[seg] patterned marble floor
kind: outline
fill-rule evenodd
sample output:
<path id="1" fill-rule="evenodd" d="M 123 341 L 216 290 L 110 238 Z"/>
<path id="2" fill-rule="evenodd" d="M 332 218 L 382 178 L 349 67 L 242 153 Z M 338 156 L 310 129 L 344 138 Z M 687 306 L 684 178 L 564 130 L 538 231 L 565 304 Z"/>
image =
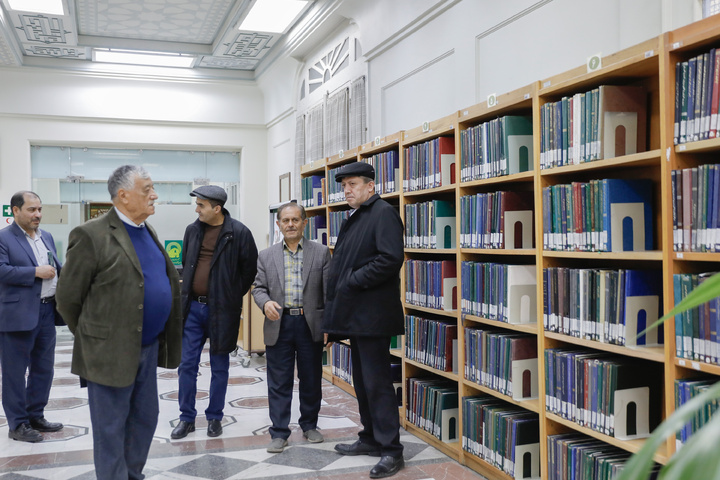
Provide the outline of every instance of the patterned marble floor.
<path id="1" fill-rule="evenodd" d="M 178 421 L 177 394 L 177 373 L 173 370 L 158 370 L 158 381 L 160 404 L 160 417 L 149 459 L 144 472 L 148 480 L 173 479 L 197 480 L 276 479 L 316 478 L 346 480 L 366 478 L 377 457 L 343 457 L 332 450 L 336 443 L 355 441 L 359 423 L 355 399 L 326 381 L 323 385 L 323 400 L 318 427 L 327 440 L 320 444 L 310 444 L 304 439 L 296 422 L 299 415 L 297 393 L 293 399 L 292 434 L 287 448 L 281 454 L 269 454 L 264 450 L 269 442 L 265 358 L 240 351 L 231 361 L 230 377 L 222 436 L 215 438 L 207 437 L 205 418 L 198 417 L 197 430 L 181 440 L 170 440 L 170 433 Z M 60 332 L 56 352 L 56 373 L 45 418 L 65 423 L 65 428 L 60 432 L 44 434 L 45 441 L 34 444 L 13 441 L 7 437 L 8 427 L 4 416 L 0 416 L 0 480 L 57 479 L 87 480 L 96 479 L 92 462 L 92 443 L 86 389 L 80 388 L 78 378 L 70 373 L 72 337 Z M 483 478 L 412 435 L 403 431 L 401 439 L 405 447 L 406 468 L 393 478 L 398 480 L 443 479 L 471 480 Z M 198 382 L 198 411 L 203 412 L 207 402 L 210 373 L 207 348 L 203 355 Z"/>

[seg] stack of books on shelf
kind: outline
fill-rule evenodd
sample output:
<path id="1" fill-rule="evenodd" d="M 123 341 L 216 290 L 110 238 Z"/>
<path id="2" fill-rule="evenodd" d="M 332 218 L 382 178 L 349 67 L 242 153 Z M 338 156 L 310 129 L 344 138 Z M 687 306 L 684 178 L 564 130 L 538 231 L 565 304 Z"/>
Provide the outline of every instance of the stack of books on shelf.
<path id="1" fill-rule="evenodd" d="M 315 241 L 324 245 L 328 245 L 328 233 L 326 216 L 318 215 L 316 216 L 308 217 L 308 222 L 306 225 L 304 232 L 304 236 L 310 240 Z"/>
<path id="2" fill-rule="evenodd" d="M 462 294 L 461 303 L 462 313 L 498 321 L 517 324 L 535 323 L 537 319 L 536 310 L 536 265 L 510 265 L 485 262 L 463 261 L 461 265 L 461 276 Z"/>
<path id="3" fill-rule="evenodd" d="M 456 262 L 452 260 L 431 261 L 411 260 L 405 260 L 405 301 L 409 304 L 433 309 L 449 311 L 457 309 L 457 285 Z"/>
<path id="4" fill-rule="evenodd" d="M 447 372 L 457 372 L 457 324 L 448 320 L 433 320 L 410 315 L 405 315 L 405 357 L 436 369 Z"/>
<path id="5" fill-rule="evenodd" d="M 662 307 L 662 273 L 655 270 L 578 269 L 561 267 L 543 268 L 544 301 L 543 324 L 546 331 L 557 332 L 579 338 L 619 345 L 655 345 L 664 343 L 663 329 L 657 327 L 640 336 L 636 336 L 658 320 Z"/>
<path id="6" fill-rule="evenodd" d="M 458 387 L 456 382 L 435 378 L 411 378 L 407 378 L 407 397 L 406 418 L 410 423 L 427 432 L 444 442 L 450 443 L 459 441 L 458 402 Z"/>
<path id="7" fill-rule="evenodd" d="M 674 383 L 675 395 L 675 410 L 679 409 L 680 407 L 705 391 L 713 385 L 717 379 L 706 377 L 701 378 L 683 379 L 676 379 Z M 706 425 L 715 414 L 718 408 L 718 401 L 717 399 L 705 404 L 704 408 L 696 409 L 694 417 L 679 430 L 676 433 L 676 438 L 677 448 L 679 448 L 698 430 Z"/>
<path id="8" fill-rule="evenodd" d="M 328 242 L 329 246 L 333 246 L 336 244 L 343 221 L 349 218 L 350 210 L 345 210 L 343 211 L 332 211 L 328 212 L 329 229 L 328 232 Z"/>
<path id="9" fill-rule="evenodd" d="M 304 177 L 301 180 L 302 194 L 301 196 L 302 200 L 301 205 L 306 208 L 321 206 L 325 204 L 324 198 L 325 196 L 325 179 L 323 175 L 314 175 L 310 176 Z"/>
<path id="10" fill-rule="evenodd" d="M 679 144 L 714 138 L 717 134 L 718 107 L 720 86 L 720 63 L 718 59 L 720 50 L 714 48 L 707 52 L 702 53 L 685 61 L 677 62 L 675 66 L 675 93 L 674 143 Z"/>
<path id="11" fill-rule="evenodd" d="M 533 207 L 533 193 L 528 191 L 500 191 L 461 196 L 460 201 L 461 228 L 460 239 L 462 248 L 497 249 L 525 249 L 534 248 Z"/>
<path id="12" fill-rule="evenodd" d="M 335 174 L 343 167 L 342 166 L 330 169 L 329 170 L 326 178 L 327 194 L 327 203 L 337 203 L 345 201 L 345 195 L 340 183 L 335 181 Z"/>
<path id="13" fill-rule="evenodd" d="M 461 132 L 461 182 L 465 182 L 524 172 L 532 169 L 533 161 L 533 153 L 532 120 L 530 116 L 505 116 L 469 128 Z"/>
<path id="14" fill-rule="evenodd" d="M 350 348 L 348 345 L 340 342 L 334 342 L 331 347 L 332 351 L 332 374 L 337 377 L 350 384 L 352 384 L 352 362 Z"/>
<path id="15" fill-rule="evenodd" d="M 538 393 L 537 362 L 537 339 L 534 335 L 503 332 L 495 330 L 465 327 L 465 378 L 480 385 L 490 388 L 510 397 L 517 399 L 537 398 Z"/>
<path id="16" fill-rule="evenodd" d="M 543 206 L 543 241 L 545 250 L 586 251 L 599 251 L 612 252 L 653 250 L 652 184 L 651 180 L 601 179 L 586 183 L 558 184 L 543 188 L 542 192 Z"/>
<path id="17" fill-rule="evenodd" d="M 404 167 L 403 190 L 407 192 L 447 186 L 455 183 L 455 149 L 453 137 L 439 137 L 423 143 L 409 146 L 404 149 Z"/>
<path id="18" fill-rule="evenodd" d="M 399 189 L 399 155 L 397 150 L 391 150 L 391 151 L 379 153 L 371 156 L 362 158 L 361 161 L 371 164 L 375 170 L 375 193 L 380 195 L 397 192 Z"/>
<path id="19" fill-rule="evenodd" d="M 672 205 L 674 251 L 715 252 L 720 251 L 720 164 L 705 164 L 696 167 L 679 170 L 673 170 L 671 174 L 671 183 L 672 195 L 675 200 Z"/>
<path id="20" fill-rule="evenodd" d="M 604 434 L 624 439 L 648 437 L 650 431 L 660 423 L 660 370 L 646 363 L 597 351 L 558 349 L 544 350 L 545 370 L 545 400 L 547 411 L 583 426 Z"/>
<path id="21" fill-rule="evenodd" d="M 713 364 L 719 364 L 720 356 L 720 317 L 720 297 L 716 297 L 708 302 L 675 316 L 676 357 Z M 674 300 L 676 304 L 680 302 L 694 288 L 714 274 L 715 273 L 703 273 L 695 274 L 686 273 L 673 275 L 674 287 Z"/>
<path id="22" fill-rule="evenodd" d="M 493 397 L 483 396 L 471 396 L 462 398 L 463 408 L 462 448 L 515 478 L 540 478 L 539 419 L 537 414 L 509 404 Z"/>
<path id="23" fill-rule="evenodd" d="M 646 127 L 647 93 L 643 87 L 602 85 L 597 88 L 552 102 L 545 103 L 541 108 L 541 149 L 540 160 L 542 169 L 570 165 L 636 153 L 646 150 Z M 618 141 L 618 137 L 624 138 L 624 142 Z"/>
<path id="24" fill-rule="evenodd" d="M 438 249 L 455 248 L 456 227 L 455 218 L 455 206 L 453 202 L 441 200 L 432 200 L 425 202 L 405 205 L 405 248 Z"/>

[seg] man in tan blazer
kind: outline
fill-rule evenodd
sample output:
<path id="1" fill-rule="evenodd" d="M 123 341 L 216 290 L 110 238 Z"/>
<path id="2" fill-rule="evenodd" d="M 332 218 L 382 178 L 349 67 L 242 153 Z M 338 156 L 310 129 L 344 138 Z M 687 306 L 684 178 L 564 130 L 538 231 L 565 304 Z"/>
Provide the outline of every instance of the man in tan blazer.
<path id="1" fill-rule="evenodd" d="M 272 423 L 270 430 L 272 440 L 266 451 L 272 453 L 282 452 L 290 435 L 289 423 L 291 415 L 291 405 L 296 357 L 299 384 L 300 416 L 298 422 L 306 439 L 314 443 L 323 442 L 323 435 L 316 429 L 322 396 L 321 390 L 323 335 L 321 331 L 325 299 L 327 269 L 331 257 L 327 246 L 302 238 L 307 219 L 304 208 L 296 203 L 286 203 L 277 210 L 277 223 L 285 240 L 260 252 L 258 259 L 258 271 L 252 292 L 255 302 L 265 312 L 264 339 L 266 346 L 267 372 L 269 412 Z"/>
<path id="2" fill-rule="evenodd" d="M 149 175 L 142 167 L 127 165 L 115 169 L 108 181 L 108 187 L 114 206 L 108 213 L 75 228 L 70 234 L 66 262 L 56 290 L 57 308 L 75 336 L 71 371 L 87 381 L 93 437 L 95 471 L 98 479 L 107 480 L 142 479 L 144 467 L 158 420 L 157 367 L 176 368 L 180 361 L 182 330 L 179 279 L 176 269 L 158 240 L 156 232 L 144 221 L 155 212 L 154 201 L 158 198 Z"/>

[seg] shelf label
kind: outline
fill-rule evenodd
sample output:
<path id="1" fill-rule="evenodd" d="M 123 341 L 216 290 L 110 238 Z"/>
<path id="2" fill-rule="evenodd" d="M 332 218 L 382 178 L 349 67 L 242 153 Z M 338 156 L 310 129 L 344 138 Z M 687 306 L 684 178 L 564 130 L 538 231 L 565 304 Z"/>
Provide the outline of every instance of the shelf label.
<path id="1" fill-rule="evenodd" d="M 543 88 L 546 88 L 550 86 L 551 85 L 551 81 L 546 81 L 545 83 L 544 81 Z"/>
<path id="2" fill-rule="evenodd" d="M 587 72 L 590 73 L 598 70 L 602 68 L 602 60 L 601 53 L 599 53 L 587 58 Z"/>
<path id="3" fill-rule="evenodd" d="M 493 94 L 488 95 L 487 100 L 487 104 L 488 108 L 496 107 L 498 103 L 497 96 L 494 92 Z"/>
<path id="4" fill-rule="evenodd" d="M 684 257 L 683 253 L 677 253 L 676 256 L 677 259 L 683 259 Z"/>
<path id="5" fill-rule="evenodd" d="M 678 150 L 681 151 L 685 151 L 686 149 L 686 145 L 684 144 L 682 144 L 678 146 Z"/>
<path id="6" fill-rule="evenodd" d="M 425 121 L 427 122 L 423 122 L 422 126 L 422 130 L 424 134 L 425 133 L 429 132 L 430 128 L 429 127 L 429 122 Z"/>
<path id="7" fill-rule="evenodd" d="M 339 158 L 343 158 L 344 156 L 344 150 L 341 149 L 339 152 Z"/>
<path id="8" fill-rule="evenodd" d="M 381 142 L 381 138 L 380 136 L 376 136 L 374 140 L 374 144 L 375 146 L 379 146 Z"/>
<path id="9" fill-rule="evenodd" d="M 669 146 L 666 151 L 666 160 L 669 161 L 670 161 L 671 150 Z"/>
<path id="10" fill-rule="evenodd" d="M 468 112 L 470 111 L 466 110 L 464 111 L 463 112 L 463 116 L 466 116 L 470 113 Z"/>
<path id="11" fill-rule="evenodd" d="M 686 364 L 685 360 L 681 359 L 678 359 L 678 364 L 681 366 L 685 366 Z"/>
<path id="12" fill-rule="evenodd" d="M 645 58 L 649 58 L 653 56 L 654 54 L 654 50 L 649 50 L 645 52 L 644 57 Z"/>
<path id="13" fill-rule="evenodd" d="M 672 45 L 672 49 L 676 49 L 681 47 L 682 46 L 682 42 L 681 41 L 679 42 L 674 42 Z"/>
<path id="14" fill-rule="evenodd" d="M 696 370 L 700 370 L 700 364 L 697 362 L 692 361 L 691 364 L 692 368 Z"/>
<path id="15" fill-rule="evenodd" d="M 524 96 L 525 101 L 526 100 L 530 99 L 531 95 L 530 93 L 526 93 Z"/>

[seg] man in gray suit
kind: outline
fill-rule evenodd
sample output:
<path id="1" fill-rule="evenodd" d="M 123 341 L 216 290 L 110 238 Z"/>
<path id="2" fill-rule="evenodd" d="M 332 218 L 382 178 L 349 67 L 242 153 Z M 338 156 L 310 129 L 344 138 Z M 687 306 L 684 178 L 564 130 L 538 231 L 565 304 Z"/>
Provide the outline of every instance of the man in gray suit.
<path id="1" fill-rule="evenodd" d="M 266 351 L 269 413 L 273 425 L 269 429 L 272 439 L 267 451 L 271 453 L 282 452 L 290 435 L 289 425 L 296 357 L 299 385 L 300 417 L 298 422 L 306 439 L 314 444 L 324 441 L 322 434 L 316 430 L 322 395 L 321 391 L 323 335 L 321 331 L 325 299 L 327 271 L 330 259 L 330 251 L 326 246 L 302 238 L 307 219 L 304 208 L 296 203 L 286 203 L 277 210 L 277 224 L 283 234 L 284 240 L 260 252 L 258 259 L 258 271 L 252 292 L 255 302 L 265 313 L 264 336 Z"/>
<path id="2" fill-rule="evenodd" d="M 73 229 L 70 234 L 66 263 L 56 289 L 57 308 L 75 336 L 71 371 L 87 381 L 95 470 L 98 480 L 144 479 L 143 472 L 158 420 L 157 367 L 176 368 L 180 361 L 182 330 L 179 276 L 154 231 L 145 220 L 156 211 L 154 204 L 158 197 L 148 172 L 140 166 L 125 165 L 116 169 L 108 179 L 108 188 L 114 207 L 107 213 Z"/>

